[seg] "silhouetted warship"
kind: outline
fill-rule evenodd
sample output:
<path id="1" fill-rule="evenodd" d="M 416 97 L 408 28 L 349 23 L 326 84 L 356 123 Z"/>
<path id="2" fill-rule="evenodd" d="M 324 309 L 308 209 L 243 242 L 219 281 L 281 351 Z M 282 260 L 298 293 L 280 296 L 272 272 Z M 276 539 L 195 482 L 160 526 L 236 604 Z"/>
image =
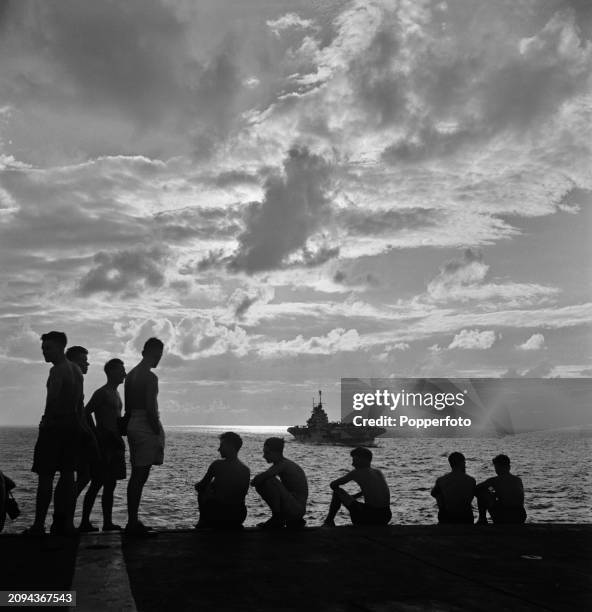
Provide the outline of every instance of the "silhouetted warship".
<path id="1" fill-rule="evenodd" d="M 317 404 L 313 401 L 312 413 L 306 425 L 289 427 L 288 432 L 295 437 L 298 442 L 310 444 L 327 445 L 362 446 L 374 446 L 376 437 L 385 433 L 386 429 L 380 427 L 356 426 L 351 423 L 329 422 L 327 414 L 323 408 L 321 391 L 319 391 L 319 400 Z"/>

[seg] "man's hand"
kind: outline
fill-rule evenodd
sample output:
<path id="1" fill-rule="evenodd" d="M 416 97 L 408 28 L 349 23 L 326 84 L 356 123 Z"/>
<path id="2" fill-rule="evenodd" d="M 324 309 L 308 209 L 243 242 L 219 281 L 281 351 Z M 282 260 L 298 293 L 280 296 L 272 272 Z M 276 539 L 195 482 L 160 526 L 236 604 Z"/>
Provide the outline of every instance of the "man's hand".
<path id="1" fill-rule="evenodd" d="M 336 490 L 339 488 L 340 484 L 337 480 L 336 481 L 332 481 L 329 486 L 330 486 L 331 489 L 335 491 Z"/>

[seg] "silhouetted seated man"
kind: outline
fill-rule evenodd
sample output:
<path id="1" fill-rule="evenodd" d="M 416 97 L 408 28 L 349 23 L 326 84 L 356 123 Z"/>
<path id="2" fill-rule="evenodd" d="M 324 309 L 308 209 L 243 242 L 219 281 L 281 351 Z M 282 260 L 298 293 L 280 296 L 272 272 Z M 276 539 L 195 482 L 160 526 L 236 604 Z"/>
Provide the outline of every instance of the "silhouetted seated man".
<path id="1" fill-rule="evenodd" d="M 438 478 L 430 494 L 436 499 L 439 508 L 438 515 L 438 523 L 461 524 L 473 524 L 474 520 L 472 505 L 472 501 L 475 494 L 476 480 L 465 473 L 466 466 L 464 454 L 458 452 L 454 452 L 449 455 L 448 460 L 452 470 L 447 474 Z"/>
<path id="2" fill-rule="evenodd" d="M 211 527 L 225 529 L 240 529 L 247 515 L 245 500 L 249 488 L 250 470 L 239 460 L 237 455 L 242 445 L 242 438 L 234 432 L 226 432 L 220 435 L 220 444 L 218 449 L 222 459 L 214 461 L 209 467 L 203 479 L 194 485 L 198 495 L 198 502 L 200 517 L 195 528 Z"/>
<path id="3" fill-rule="evenodd" d="M 96 497 L 101 488 L 103 489 L 102 497 L 103 531 L 120 531 L 122 527 L 113 523 L 112 516 L 114 493 L 117 481 L 126 479 L 125 445 L 118 427 L 118 419 L 122 414 L 122 401 L 117 387 L 124 381 L 126 374 L 124 363 L 119 359 L 115 358 L 110 360 L 105 364 L 104 369 L 107 379 L 107 383 L 94 392 L 86 408 L 88 419 L 94 413 L 96 420 L 96 438 L 100 447 L 100 460 L 98 470 L 94 473 L 88 490 L 84 498 L 82 520 L 79 528 L 80 532 L 91 532 L 99 530 L 91 524 L 90 517 Z"/>
<path id="4" fill-rule="evenodd" d="M 43 335 L 41 347 L 45 361 L 53 364 L 47 382 L 47 394 L 45 410 L 39 426 L 39 432 L 34 451 L 32 471 L 38 474 L 35 515 L 34 524 L 23 532 L 27 535 L 41 535 L 45 533 L 45 521 L 53 494 L 54 500 L 54 520 L 50 531 L 55 534 L 70 535 L 75 533 L 73 522 L 75 500 L 74 475 L 79 424 L 77 411 L 82 401 L 83 378 L 79 368 L 66 359 L 65 352 L 68 337 L 62 332 L 52 331 Z M 56 472 L 61 472 L 54 494 L 53 485 Z"/>
<path id="5" fill-rule="evenodd" d="M 283 456 L 284 442 L 283 438 L 271 437 L 264 442 L 263 455 L 267 462 L 273 464 L 269 469 L 255 476 L 251 483 L 263 499 L 269 506 L 272 512 L 271 518 L 259 526 L 265 529 L 275 529 L 285 527 L 296 529 L 303 527 L 305 523 L 304 517 L 308 495 L 308 485 L 306 475 L 300 466 Z"/>
<path id="6" fill-rule="evenodd" d="M 387 525 L 392 517 L 390 506 L 390 495 L 389 488 L 381 471 L 371 467 L 372 453 L 369 449 L 362 447 L 356 447 L 351 452 L 353 470 L 329 484 L 333 492 L 328 514 L 323 524 L 325 526 L 335 526 L 334 519 L 342 504 L 348 509 L 353 525 Z M 344 490 L 341 486 L 351 481 L 356 482 L 361 490 L 352 496 Z M 364 502 L 357 501 L 359 497 L 364 497 Z"/>
<path id="7" fill-rule="evenodd" d="M 518 477 L 510 473 L 510 460 L 507 455 L 501 454 L 492 459 L 497 476 L 488 479 L 477 486 L 476 493 L 478 502 L 479 516 L 478 524 L 487 524 L 487 510 L 495 524 L 521 524 L 525 522 L 527 516 L 524 506 L 524 492 L 522 480 Z"/>

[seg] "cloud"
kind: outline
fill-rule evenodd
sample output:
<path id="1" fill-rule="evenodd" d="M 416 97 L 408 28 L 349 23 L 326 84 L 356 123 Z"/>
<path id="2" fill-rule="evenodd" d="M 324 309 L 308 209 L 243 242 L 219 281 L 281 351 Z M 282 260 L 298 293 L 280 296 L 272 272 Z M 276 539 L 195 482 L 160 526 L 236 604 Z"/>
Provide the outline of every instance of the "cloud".
<path id="1" fill-rule="evenodd" d="M 14 110 L 10 136 L 27 143 L 27 155 L 34 160 L 62 157 L 78 160 L 116 151 L 127 153 L 134 151 L 169 156 L 180 152 L 201 157 L 209 155 L 240 119 L 242 85 L 240 39 L 229 35 L 214 46 L 205 57 L 195 40 L 201 37 L 200 22 L 175 4 L 158 0 L 129 0 L 124 7 L 110 0 L 98 4 L 65 0 L 59 3 L 9 2 L 4 17 L 5 27 L 0 48 L 0 84 L 5 100 Z"/>
<path id="2" fill-rule="evenodd" d="M 154 217 L 154 224 L 165 242 L 177 243 L 198 238 L 204 240 L 218 239 L 217 240 L 229 239 L 239 234 L 243 227 L 238 207 L 232 205 L 224 207 L 214 207 L 190 206 L 175 210 L 170 210 L 158 213 Z"/>
<path id="3" fill-rule="evenodd" d="M 462 329 L 459 333 L 455 335 L 452 341 L 448 347 L 449 350 L 454 349 L 474 349 L 483 350 L 491 348 L 495 342 L 496 338 L 496 333 L 493 331 L 483 331 Z"/>
<path id="4" fill-rule="evenodd" d="M 292 148 L 284 162 L 284 175 L 270 177 L 265 183 L 265 196 L 263 202 L 250 205 L 245 216 L 246 229 L 239 237 L 239 247 L 229 263 L 229 268 L 234 271 L 243 271 L 250 274 L 281 267 L 286 257 L 306 247 L 306 241 L 319 226 L 324 212 L 328 209 L 331 172 L 331 165 L 321 157 L 311 153 L 305 148 Z"/>
<path id="5" fill-rule="evenodd" d="M 334 328 L 324 336 L 314 336 L 307 339 L 300 335 L 291 340 L 285 340 L 271 343 L 267 342 L 261 343 L 258 347 L 258 354 L 265 358 L 270 358 L 278 356 L 317 355 L 331 355 L 340 352 L 355 351 L 360 348 L 360 336 L 355 329 Z"/>
<path id="6" fill-rule="evenodd" d="M 159 337 L 165 345 L 165 355 L 170 366 L 178 366 L 188 361 L 225 355 L 245 356 L 250 349 L 251 338 L 243 328 L 235 324 L 218 323 L 212 315 L 203 314 L 202 316 L 185 317 L 175 321 L 169 318 L 151 319 L 142 320 L 134 319 L 125 323 L 118 323 L 114 324 L 114 330 L 118 338 L 125 340 L 125 355 L 133 355 L 140 351 L 146 339 L 152 336 Z"/>
<path id="7" fill-rule="evenodd" d="M 273 288 L 268 286 L 247 289 L 239 288 L 234 291 L 228 302 L 229 308 L 232 312 L 233 318 L 238 319 L 244 319 L 247 312 L 254 304 L 258 303 L 267 304 L 273 299 L 275 293 Z"/>
<path id="8" fill-rule="evenodd" d="M 165 269 L 169 254 L 168 249 L 160 246 L 153 246 L 113 252 L 101 251 L 94 256 L 94 265 L 81 279 L 78 288 L 79 295 L 86 296 L 100 292 L 119 293 L 126 297 L 134 296 L 148 289 L 154 289 L 162 287 L 165 282 Z"/>
<path id="9" fill-rule="evenodd" d="M 473 249 L 466 249 L 461 257 L 450 260 L 442 266 L 437 276 L 428 283 L 426 296 L 429 301 L 436 303 L 480 301 L 495 300 L 518 306 L 522 305 L 543 303 L 560 293 L 557 288 L 530 283 L 498 282 L 485 282 L 490 268 L 484 261 L 482 253 Z"/>
<path id="10" fill-rule="evenodd" d="M 42 360 L 41 351 L 41 334 L 33 330 L 28 320 L 24 319 L 21 325 L 5 338 L 3 349 L 0 354 L 10 359 L 20 361 L 26 363 L 38 362 Z"/>
<path id="11" fill-rule="evenodd" d="M 271 29 L 275 36 L 279 37 L 283 31 L 290 29 L 305 30 L 318 30 L 318 27 L 313 20 L 300 18 L 296 13 L 288 13 L 277 19 L 266 21 L 266 25 Z"/>
<path id="12" fill-rule="evenodd" d="M 517 349 L 525 351 L 533 351 L 540 350 L 545 348 L 545 339 L 543 334 L 539 333 L 535 333 L 523 343 L 516 346 Z"/>

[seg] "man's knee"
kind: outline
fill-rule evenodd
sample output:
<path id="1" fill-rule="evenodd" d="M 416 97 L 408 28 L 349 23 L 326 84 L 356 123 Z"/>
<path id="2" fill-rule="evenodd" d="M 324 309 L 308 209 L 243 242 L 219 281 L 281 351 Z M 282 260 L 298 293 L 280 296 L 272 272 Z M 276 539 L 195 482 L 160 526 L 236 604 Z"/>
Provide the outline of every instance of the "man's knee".
<path id="1" fill-rule="evenodd" d="M 352 496 L 347 493 L 343 488 L 338 487 L 334 490 L 334 494 L 344 506 L 349 507 L 354 500 Z"/>
<path id="2" fill-rule="evenodd" d="M 269 478 L 262 482 L 258 483 L 255 487 L 256 491 L 261 495 L 269 493 L 273 491 L 278 491 L 281 485 L 280 481 L 276 478 Z"/>

